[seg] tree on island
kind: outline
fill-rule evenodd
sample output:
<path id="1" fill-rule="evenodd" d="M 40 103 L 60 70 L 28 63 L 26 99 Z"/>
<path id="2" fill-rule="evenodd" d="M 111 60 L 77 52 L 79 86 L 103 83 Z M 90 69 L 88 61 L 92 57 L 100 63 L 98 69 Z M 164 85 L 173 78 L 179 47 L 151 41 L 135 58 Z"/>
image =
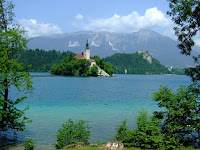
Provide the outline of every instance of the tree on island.
<path id="1" fill-rule="evenodd" d="M 31 78 L 27 72 L 25 72 L 22 63 L 18 63 L 17 60 L 12 58 L 14 54 L 26 48 L 27 41 L 25 37 L 24 39 L 25 31 L 18 25 L 13 23 L 13 15 L 14 17 L 13 11 L 14 5 L 10 2 L 4 0 L 0 0 L 0 132 L 7 131 L 5 130 L 11 129 L 19 131 L 23 131 L 25 127 L 25 124 L 28 120 L 28 118 L 24 116 L 25 112 L 28 108 L 27 106 L 24 110 L 17 109 L 16 105 L 23 101 L 27 97 L 24 96 L 15 100 L 11 99 L 9 95 L 11 87 L 16 89 L 20 92 L 26 93 L 32 91 L 32 85 Z"/>
<path id="2" fill-rule="evenodd" d="M 51 67 L 50 71 L 52 74 L 59 75 L 71 75 L 88 76 L 90 73 L 89 66 L 90 62 L 88 60 L 84 59 L 78 59 L 74 58 L 74 57 L 71 53 L 70 55 L 63 59 L 59 64 L 55 64 Z"/>

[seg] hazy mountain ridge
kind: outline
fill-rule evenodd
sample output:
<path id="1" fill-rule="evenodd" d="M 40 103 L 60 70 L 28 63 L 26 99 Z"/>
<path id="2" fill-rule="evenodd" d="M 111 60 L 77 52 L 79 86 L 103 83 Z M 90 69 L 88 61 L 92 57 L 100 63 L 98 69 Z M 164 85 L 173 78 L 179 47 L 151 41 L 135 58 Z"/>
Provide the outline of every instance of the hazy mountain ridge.
<path id="1" fill-rule="evenodd" d="M 139 50 L 145 51 L 149 51 L 153 57 L 157 59 L 166 66 L 181 67 L 187 67 L 193 64 L 193 60 L 189 57 L 181 55 L 180 51 L 177 47 L 178 42 L 171 39 L 156 32 L 149 30 L 140 30 L 140 31 L 129 34 L 124 33 L 102 32 L 83 31 L 71 33 L 61 34 L 49 36 L 37 37 L 32 40 L 30 40 L 28 44 L 28 48 L 32 48 L 33 49 L 37 48 L 47 50 L 51 50 L 53 49 L 63 51 L 71 51 L 75 53 L 80 53 L 84 50 L 86 41 L 88 39 L 91 52 L 91 55 L 98 55 L 102 57 L 110 56 L 115 53 L 133 53 Z M 196 49 L 200 49 L 198 46 Z"/>

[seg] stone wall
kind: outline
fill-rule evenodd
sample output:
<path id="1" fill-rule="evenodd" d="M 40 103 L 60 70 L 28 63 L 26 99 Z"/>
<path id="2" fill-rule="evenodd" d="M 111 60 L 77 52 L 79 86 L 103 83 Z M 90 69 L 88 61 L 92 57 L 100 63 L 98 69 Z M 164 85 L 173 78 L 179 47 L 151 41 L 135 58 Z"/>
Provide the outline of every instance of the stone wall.
<path id="1" fill-rule="evenodd" d="M 97 65 L 98 69 L 98 75 L 108 77 L 111 76 L 102 69 L 98 66 Z"/>

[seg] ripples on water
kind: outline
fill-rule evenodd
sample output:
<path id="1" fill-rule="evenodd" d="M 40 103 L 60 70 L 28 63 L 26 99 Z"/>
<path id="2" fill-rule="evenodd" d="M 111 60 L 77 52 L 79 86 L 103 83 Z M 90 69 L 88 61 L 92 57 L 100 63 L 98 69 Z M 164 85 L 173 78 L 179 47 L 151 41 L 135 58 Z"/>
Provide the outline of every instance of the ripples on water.
<path id="1" fill-rule="evenodd" d="M 89 121 L 92 128 L 90 142 L 106 142 L 110 137 L 114 136 L 116 127 L 127 117 L 127 123 L 130 128 L 131 129 L 135 127 L 135 118 L 138 112 L 142 107 L 150 113 L 158 109 L 156 102 L 152 101 L 152 93 L 158 91 L 160 85 L 167 85 L 175 91 L 180 85 L 190 85 L 190 78 L 186 76 L 172 75 L 115 75 L 115 77 L 77 77 L 55 76 L 48 73 L 34 73 L 33 83 L 34 89 L 33 93 L 27 95 L 29 98 L 19 105 L 18 108 L 23 108 L 30 104 L 30 108 L 26 114 L 33 122 L 26 125 L 27 132 L 18 134 L 18 140 L 23 140 L 26 138 L 34 138 L 37 142 L 37 147 L 41 149 L 47 149 L 54 148 L 51 144 L 56 142 L 56 135 L 58 130 L 64 122 L 71 118 L 74 120 L 79 120 L 81 119 Z M 13 88 L 11 91 L 11 98 L 21 97 Z"/>

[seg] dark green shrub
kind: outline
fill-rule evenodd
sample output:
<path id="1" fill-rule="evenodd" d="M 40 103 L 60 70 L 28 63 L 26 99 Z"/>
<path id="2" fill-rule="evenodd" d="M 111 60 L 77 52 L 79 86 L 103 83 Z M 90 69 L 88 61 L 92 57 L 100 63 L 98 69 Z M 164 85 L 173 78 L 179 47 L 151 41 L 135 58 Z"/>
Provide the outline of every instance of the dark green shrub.
<path id="1" fill-rule="evenodd" d="M 90 128 L 92 128 L 88 125 L 88 121 L 78 120 L 80 121 L 74 122 L 70 119 L 68 121 L 62 124 L 62 128 L 58 130 L 57 139 L 57 143 L 54 144 L 57 149 L 63 148 L 66 145 L 72 144 L 80 142 L 88 143 L 90 135 Z"/>
<path id="2" fill-rule="evenodd" d="M 160 108 L 164 108 L 163 111 L 158 112 L 160 111 L 154 113 L 156 118 L 162 118 L 163 120 L 161 128 L 161 130 L 163 134 L 164 144 L 166 149 L 172 149 L 182 146 L 195 146 L 195 145 L 199 146 L 199 140 L 198 140 L 200 136 L 199 125 L 200 120 L 199 115 L 200 115 L 199 111 L 200 105 L 199 100 L 200 98 L 199 93 L 199 85 L 194 84 L 186 87 L 185 86 L 181 86 L 178 88 L 176 93 L 172 92 L 172 89 L 170 89 L 166 86 L 161 86 L 158 92 L 153 93 L 153 100 L 159 102 L 158 105 Z"/>
<path id="3" fill-rule="evenodd" d="M 115 137 L 116 139 L 117 140 L 122 142 L 123 144 L 125 142 L 125 138 L 127 137 L 128 128 L 126 124 L 126 118 L 122 123 L 122 125 L 119 125 L 117 129 L 116 128 L 117 133 Z"/>
<path id="4" fill-rule="evenodd" d="M 98 67 L 96 65 L 90 68 L 92 69 L 90 70 L 91 72 L 91 76 L 98 76 Z"/>
<path id="5" fill-rule="evenodd" d="M 159 130 L 159 126 L 160 120 L 156 118 L 149 116 L 148 115 L 146 111 L 141 111 L 139 116 L 137 118 L 137 128 L 133 130 L 128 130 L 128 128 L 126 124 L 126 120 L 123 121 L 121 125 L 116 129 L 117 133 L 115 137 L 115 138 L 125 144 L 124 145 L 124 146 L 129 147 L 139 147 L 143 149 L 156 149 L 161 147 L 162 141 L 162 136 L 160 131 Z"/>
<path id="6" fill-rule="evenodd" d="M 159 129 L 160 120 L 151 116 L 148 116 L 147 112 L 145 111 L 141 111 L 139 116 L 137 118 L 137 128 L 133 131 L 135 146 L 139 147 L 143 149 L 155 149 L 160 148 L 163 141 L 162 139 L 162 135 Z"/>

